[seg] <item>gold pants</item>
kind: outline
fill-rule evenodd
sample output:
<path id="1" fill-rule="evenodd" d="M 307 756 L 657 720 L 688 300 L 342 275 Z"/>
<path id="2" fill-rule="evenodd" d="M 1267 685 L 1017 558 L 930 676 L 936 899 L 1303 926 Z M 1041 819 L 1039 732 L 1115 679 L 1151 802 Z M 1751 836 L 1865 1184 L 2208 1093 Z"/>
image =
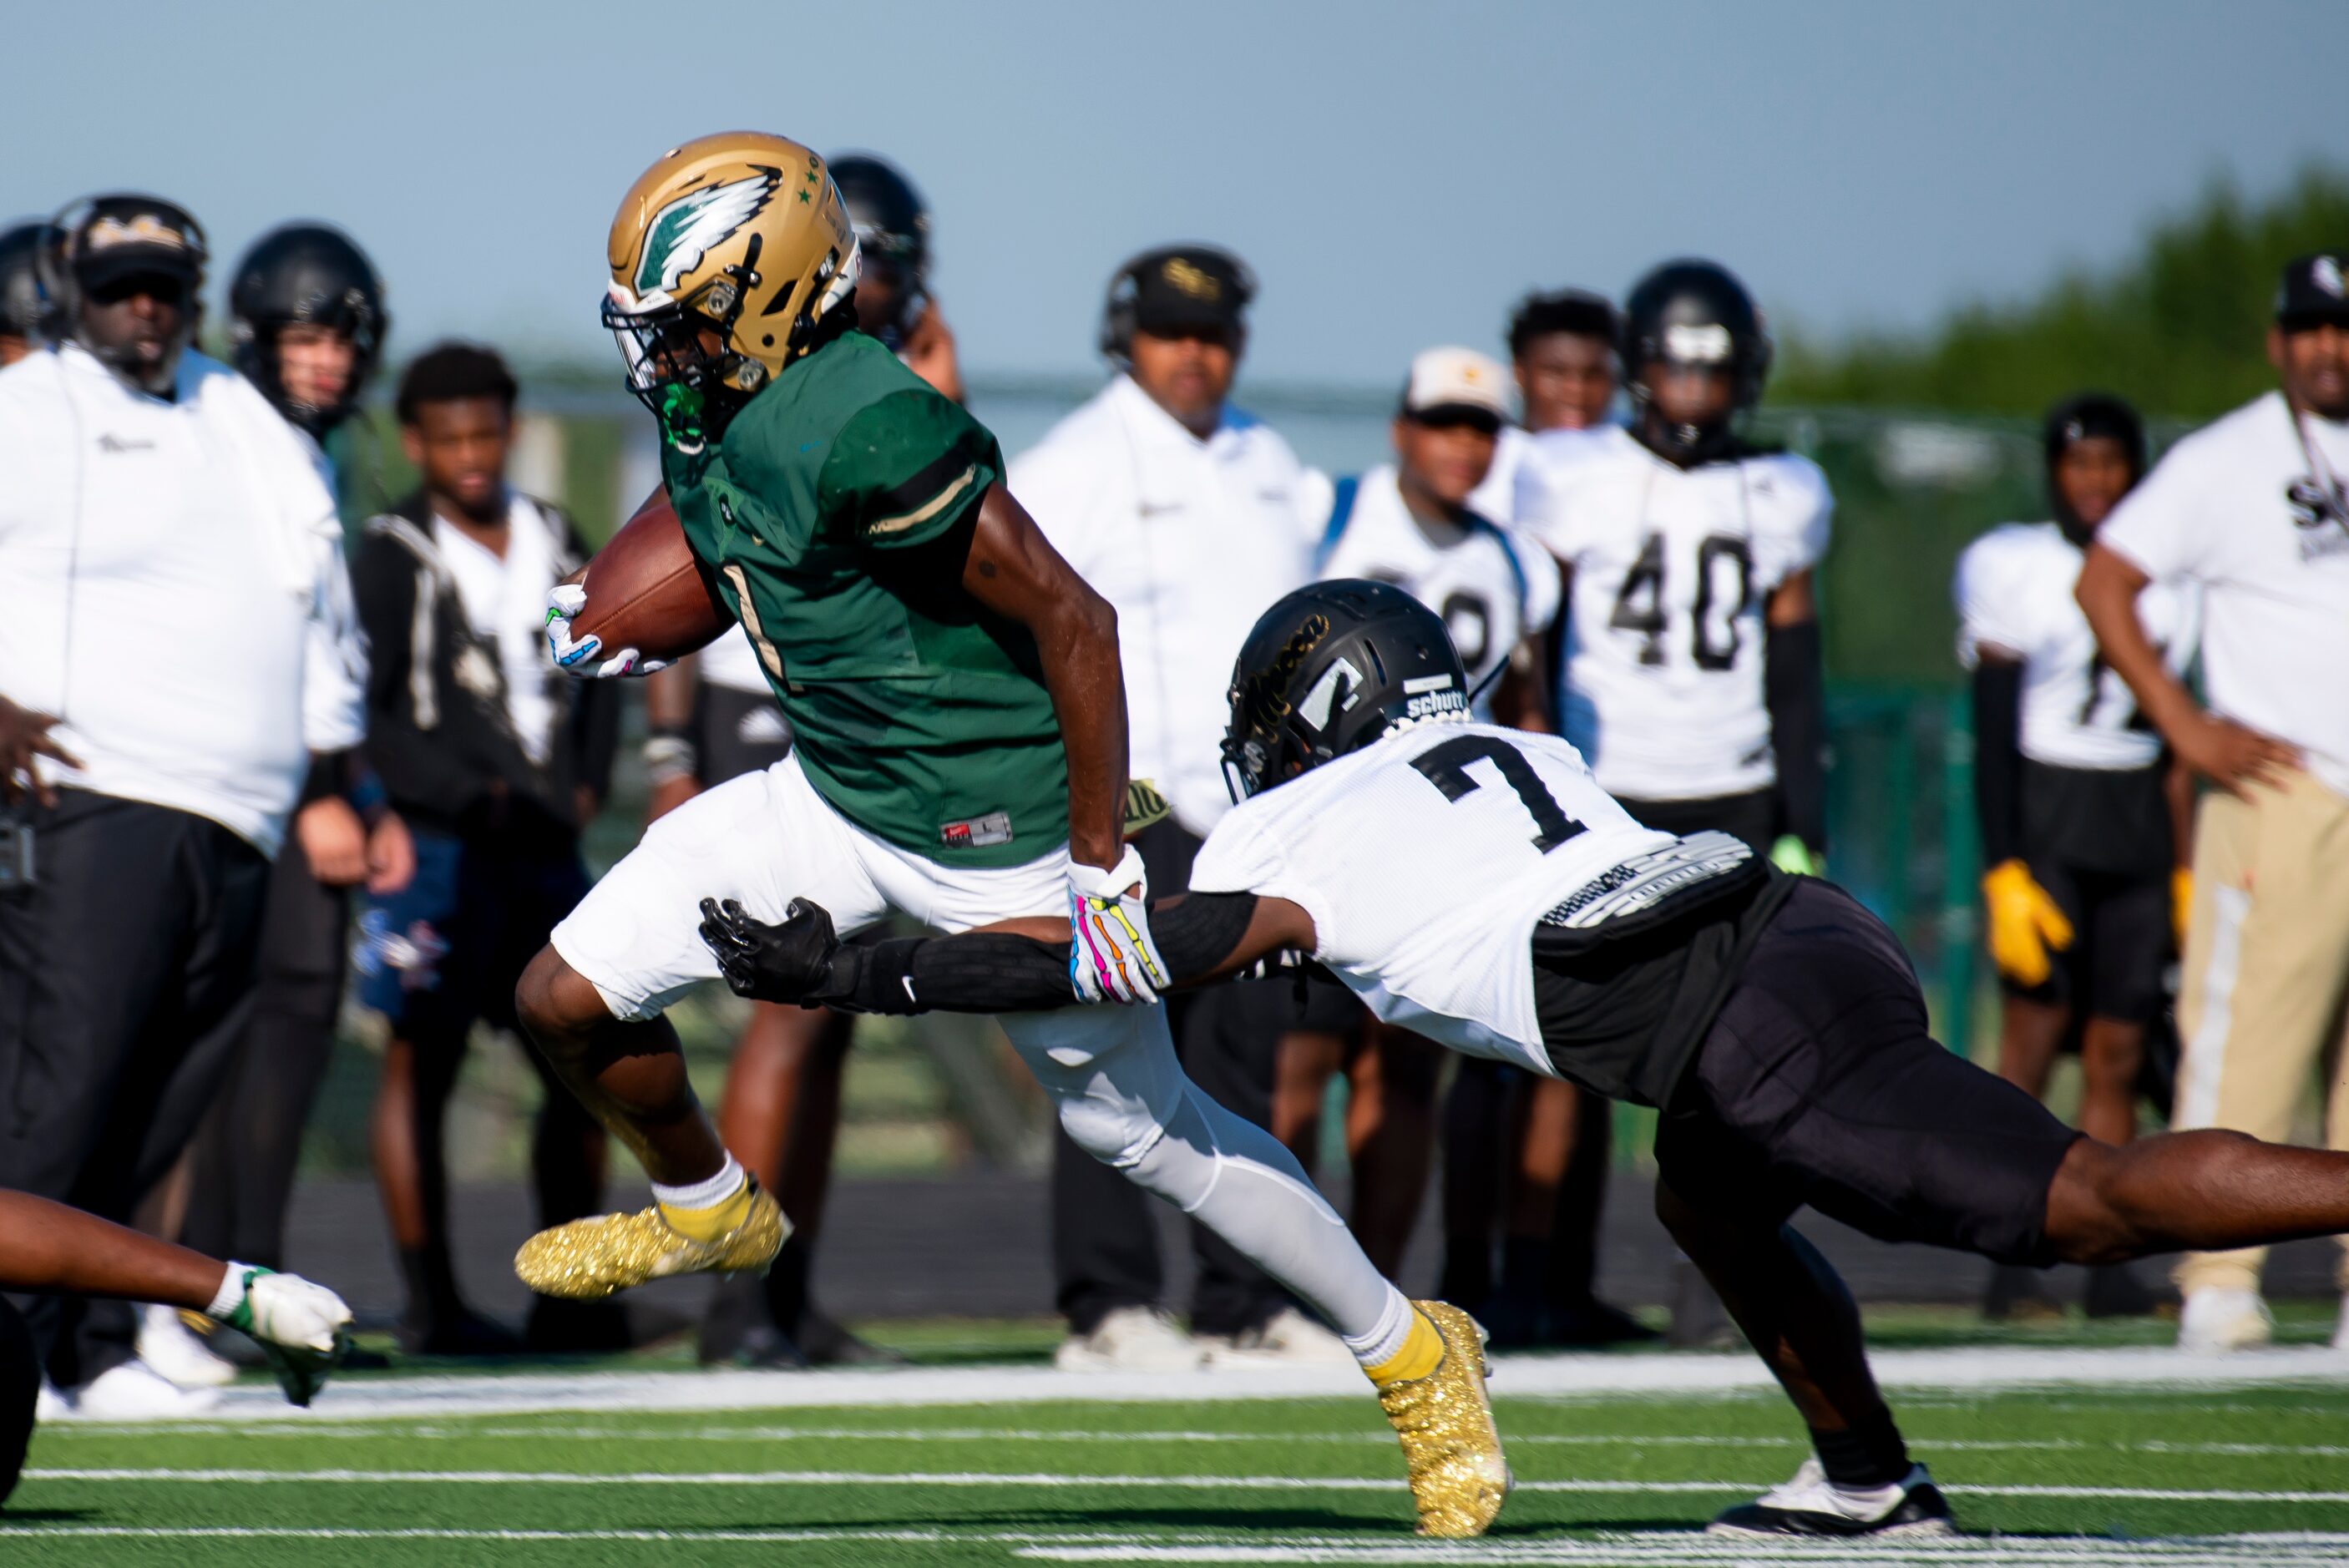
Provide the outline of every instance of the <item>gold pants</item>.
<path id="1" fill-rule="evenodd" d="M 2302 771 L 2292 770 L 2279 788 L 2252 785 L 2249 800 L 2214 790 L 2199 803 L 2195 841 L 2193 900 L 2184 953 L 2179 1021 L 2183 1049 L 2171 1124 L 2178 1129 L 2225 1127 L 2276 1142 L 2287 1140 L 2313 1070 L 2324 1074 L 2326 1147 L 2349 1150 L 2349 1087 L 2343 1080 L 2344 1002 L 2349 992 L 2349 801 Z M 2179 1289 L 2257 1287 L 2265 1248 L 2187 1254 L 2174 1272 Z M 2344 1256 L 2340 1280 L 2349 1290 L 2349 1256 Z"/>

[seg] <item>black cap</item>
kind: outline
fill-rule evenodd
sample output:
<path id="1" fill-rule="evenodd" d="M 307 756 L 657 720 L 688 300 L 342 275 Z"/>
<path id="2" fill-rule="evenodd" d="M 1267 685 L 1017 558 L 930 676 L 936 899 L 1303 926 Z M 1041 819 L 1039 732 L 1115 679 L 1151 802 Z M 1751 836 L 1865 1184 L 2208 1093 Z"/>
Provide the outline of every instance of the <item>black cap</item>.
<path id="1" fill-rule="evenodd" d="M 2329 322 L 2349 325 L 2349 251 L 2337 250 L 2298 257 L 2286 264 L 2276 294 L 2275 322 L 2287 329 Z"/>
<path id="2" fill-rule="evenodd" d="M 1154 250 L 1129 263 L 1133 325 L 1143 331 L 1164 335 L 1187 328 L 1237 328 L 1255 293 L 1255 282 L 1247 268 L 1237 257 L 1210 245 L 1185 244 Z"/>
<path id="3" fill-rule="evenodd" d="M 125 277 L 153 273 L 180 278 L 192 288 L 201 279 L 208 255 L 202 230 L 182 208 L 154 197 L 117 193 L 92 200 L 67 236 L 67 256 L 78 282 L 84 289 L 98 288 Z"/>

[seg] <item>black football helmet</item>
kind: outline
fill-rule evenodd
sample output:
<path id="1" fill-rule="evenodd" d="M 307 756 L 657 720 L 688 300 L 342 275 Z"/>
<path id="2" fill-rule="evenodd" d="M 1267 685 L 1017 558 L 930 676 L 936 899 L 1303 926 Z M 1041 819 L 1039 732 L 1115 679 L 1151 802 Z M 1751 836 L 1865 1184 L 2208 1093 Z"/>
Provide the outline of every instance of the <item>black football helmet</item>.
<path id="1" fill-rule="evenodd" d="M 1659 265 L 1636 284 L 1624 305 L 1621 351 L 1626 385 L 1642 429 L 1681 459 L 1702 461 L 1733 451 L 1734 416 L 1758 404 L 1772 358 L 1773 346 L 1752 296 L 1733 273 L 1709 260 L 1680 259 Z M 1733 397 L 1729 417 L 1706 425 L 1678 425 L 1647 418 L 1653 403 L 1648 366 L 1659 362 L 1721 367 L 1733 377 Z"/>
<path id="2" fill-rule="evenodd" d="M 367 257 L 346 234 L 325 223 L 302 222 L 284 224 L 255 242 L 237 265 L 229 297 L 234 366 L 261 390 L 288 421 L 320 439 L 350 415 L 362 387 L 378 363 L 389 325 L 381 281 Z M 283 386 L 275 346 L 279 331 L 294 324 L 326 327 L 348 337 L 357 356 L 343 396 L 328 407 L 295 403 Z"/>
<path id="3" fill-rule="evenodd" d="M 1361 579 L 1334 579 L 1299 589 L 1274 603 L 1255 624 L 1237 658 L 1229 692 L 1231 717 L 1221 748 L 1226 781 L 1236 802 L 1381 739 L 1399 725 L 1467 716 L 1469 693 L 1464 667 L 1441 617 L 1398 586 Z"/>
<path id="4" fill-rule="evenodd" d="M 38 344 L 54 336 L 53 310 L 42 281 L 43 250 L 53 246 L 55 231 L 46 221 L 35 220 L 16 223 L 0 232 L 0 332 Z"/>
<path id="5" fill-rule="evenodd" d="M 918 319 L 925 301 L 929 237 L 929 214 L 923 198 L 902 171 L 878 157 L 855 152 L 829 160 L 828 166 L 847 208 L 859 246 L 867 286 L 859 288 L 859 325 L 895 351 L 902 347 L 905 334 Z"/>

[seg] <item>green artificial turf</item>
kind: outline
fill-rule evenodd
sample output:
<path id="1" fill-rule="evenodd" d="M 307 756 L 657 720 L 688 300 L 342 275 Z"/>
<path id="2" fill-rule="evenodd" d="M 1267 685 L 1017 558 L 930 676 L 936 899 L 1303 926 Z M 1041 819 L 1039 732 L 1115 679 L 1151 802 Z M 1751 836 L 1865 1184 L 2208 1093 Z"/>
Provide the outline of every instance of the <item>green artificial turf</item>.
<path id="1" fill-rule="evenodd" d="M 656 1564 L 1000 1563 L 1475 1561 L 1671 1563 L 1746 1560 L 1694 1532 L 1713 1512 L 1787 1476 L 1805 1452 L 1784 1401 L 1758 1394 L 1496 1401 L 1520 1487 L 1487 1542 L 1459 1551 L 1413 1542 L 1399 1458 L 1371 1399 L 1133 1404 L 1054 1404 L 639 1414 L 615 1412 L 102 1429 L 64 1423 L 37 1434 L 26 1479 L 0 1521 L 0 1561 L 12 1568 L 137 1564 Z M 2182 1393 L 2068 1387 L 2028 1392 L 1907 1394 L 1896 1401 L 1913 1448 L 1949 1488 L 1966 1528 L 2003 1536 L 1898 1556 L 1844 1550 L 1805 1561 L 2059 1561 L 2114 1564 L 2349 1562 L 2349 1389 L 2321 1386 Z M 2269 1532 L 2265 1543 L 2162 1539 Z"/>

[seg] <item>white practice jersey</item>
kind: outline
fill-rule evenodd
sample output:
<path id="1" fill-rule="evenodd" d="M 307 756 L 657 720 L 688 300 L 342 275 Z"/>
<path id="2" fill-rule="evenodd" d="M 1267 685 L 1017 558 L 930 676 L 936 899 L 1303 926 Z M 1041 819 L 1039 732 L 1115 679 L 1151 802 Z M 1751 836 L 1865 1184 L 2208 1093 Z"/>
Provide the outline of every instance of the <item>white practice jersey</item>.
<path id="1" fill-rule="evenodd" d="M 2124 680 L 2106 665 L 2074 593 L 2085 553 L 2052 522 L 2006 524 L 1978 539 L 1961 555 L 1952 589 L 1961 620 L 1958 658 L 1971 671 L 1984 645 L 2003 649 L 2023 659 L 2020 750 L 2027 758 L 2051 766 L 2099 771 L 2150 767 L 2161 754 L 2162 739 L 2140 713 Z M 2174 673 L 2182 674 L 2194 655 L 2199 596 L 2189 587 L 2155 583 L 2137 600 L 2139 621 Z"/>
<path id="2" fill-rule="evenodd" d="M 1539 921 L 1579 931 L 1650 908 L 1662 897 L 1751 855 L 1744 846 L 1715 833 L 1683 840 L 1641 826 L 1599 787 L 1573 747 L 1556 738 L 1458 721 L 1421 724 L 1314 769 L 1232 808 L 1209 836 L 1192 870 L 1192 890 L 1285 897 L 1307 910 L 1317 930 L 1315 956 L 1382 1018 L 1472 1055 L 1501 1059 L 1556 1077 L 1537 1022 L 1530 940 Z"/>
<path id="3" fill-rule="evenodd" d="M 1378 467 L 1350 484 L 1341 484 L 1320 555 L 1319 576 L 1325 578 L 1367 578 L 1398 586 L 1443 616 L 1468 674 L 1470 689 L 1479 691 L 1475 717 L 1489 720 L 1491 691 L 1487 677 L 1524 639 L 1545 633 L 1557 614 L 1562 585 L 1556 561 L 1542 548 L 1508 528 L 1475 514 L 1467 526 L 1423 522 L 1408 511 L 1392 465 Z"/>
<path id="4" fill-rule="evenodd" d="M 1569 571 L 1568 635 L 1560 702 L 1565 735 L 1584 750 L 1599 780 L 1609 792 L 1639 799 L 1694 799 L 1746 793 L 1772 786 L 1776 775 L 1764 693 L 1764 600 L 1790 576 L 1816 565 L 1826 547 L 1833 500 L 1817 465 L 1797 455 L 1763 455 L 1682 469 L 1655 455 L 1619 426 L 1547 433 L 1535 438 L 1520 472 L 1516 523 L 1548 548 Z"/>

